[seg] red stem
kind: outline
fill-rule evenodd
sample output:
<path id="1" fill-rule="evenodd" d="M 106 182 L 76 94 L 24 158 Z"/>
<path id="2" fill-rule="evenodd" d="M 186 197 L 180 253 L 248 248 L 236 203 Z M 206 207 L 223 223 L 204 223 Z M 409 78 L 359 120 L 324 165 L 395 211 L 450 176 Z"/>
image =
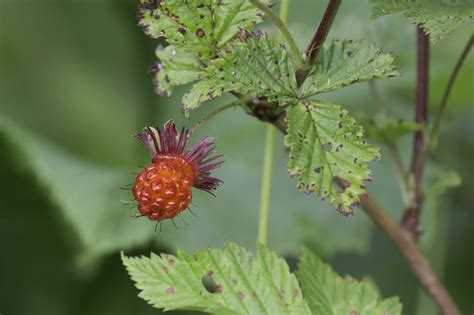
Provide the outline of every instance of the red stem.
<path id="1" fill-rule="evenodd" d="M 308 62 L 311 66 L 316 59 L 326 39 L 335 17 L 342 0 L 329 0 L 326 10 L 322 19 L 318 27 L 305 51 L 308 57 Z"/>
<path id="2" fill-rule="evenodd" d="M 425 144 L 424 135 L 424 127 L 423 130 L 417 131 L 414 136 L 413 149 L 413 154 L 411 170 L 414 182 L 414 196 L 410 207 L 406 209 L 403 215 L 401 224 L 403 228 L 411 232 L 415 240 L 421 233 L 419 218 L 421 210 L 422 196 L 422 180 L 424 164 L 424 157 Z M 427 119 L 429 72 L 429 38 L 419 26 L 417 29 L 417 85 L 416 94 L 415 121 L 426 127 Z"/>

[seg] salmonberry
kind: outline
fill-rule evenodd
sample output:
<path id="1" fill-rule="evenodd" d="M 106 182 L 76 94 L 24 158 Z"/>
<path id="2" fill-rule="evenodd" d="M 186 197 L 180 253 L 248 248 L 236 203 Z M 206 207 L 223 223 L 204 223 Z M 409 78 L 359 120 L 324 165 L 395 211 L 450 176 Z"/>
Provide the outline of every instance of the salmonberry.
<path id="1" fill-rule="evenodd" d="M 190 136 L 189 131 L 183 128 L 179 134 L 173 121 L 169 120 L 162 129 L 148 127 L 141 133 L 134 136 L 146 145 L 152 158 L 152 162 L 136 178 L 133 188 L 134 199 L 138 202 L 138 210 L 141 215 L 147 216 L 150 220 L 157 221 L 174 218 L 181 212 L 187 209 L 192 199 L 192 189 L 193 187 L 212 193 L 216 190 L 221 180 L 210 176 L 210 171 L 220 166 L 224 161 L 216 161 L 222 155 L 216 155 L 211 157 L 216 147 L 211 137 L 204 137 L 191 149 L 185 152 L 185 147 Z"/>

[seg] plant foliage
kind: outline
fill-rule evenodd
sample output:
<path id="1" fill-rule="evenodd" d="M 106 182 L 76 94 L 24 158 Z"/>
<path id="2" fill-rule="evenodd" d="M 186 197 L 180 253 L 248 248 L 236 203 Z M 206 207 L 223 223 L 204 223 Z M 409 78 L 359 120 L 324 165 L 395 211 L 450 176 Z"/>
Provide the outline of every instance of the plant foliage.
<path id="1" fill-rule="evenodd" d="M 170 0 L 166 1 L 146 0 L 141 0 L 138 10 L 139 25 L 147 35 L 153 38 L 164 38 L 171 45 L 163 50 L 157 49 L 158 60 L 152 68 L 152 73 L 154 77 L 155 89 L 158 94 L 169 96 L 174 86 L 195 81 L 199 76 L 201 70 L 208 65 L 209 61 L 217 55 L 219 51 L 232 41 L 241 30 L 251 30 L 258 23 L 262 21 L 262 13 L 247 0 L 220 0 L 190 1 Z M 196 94 L 200 87 L 196 87 L 192 94 Z M 192 103 L 189 107 L 193 107 Z"/>
<path id="2" fill-rule="evenodd" d="M 442 195 L 447 191 L 452 188 L 459 186 L 462 182 L 462 178 L 457 172 L 435 164 L 432 168 L 433 178 L 425 193 L 425 198 L 430 197 L 428 198 L 433 198 L 438 197 Z"/>
<path id="3" fill-rule="evenodd" d="M 202 102 L 215 98 L 225 91 L 232 91 L 244 95 L 254 97 L 265 97 L 269 101 L 275 101 L 283 105 L 295 100 L 297 96 L 297 87 L 295 75 L 295 67 L 284 46 L 280 44 L 273 38 L 261 32 L 252 33 L 242 32 L 238 38 L 226 49 L 221 52 L 218 58 L 212 61 L 202 77 L 203 81 L 199 82 L 183 97 L 183 105 L 186 113 L 195 108 Z"/>
<path id="4" fill-rule="evenodd" d="M 443 38 L 452 32 L 465 24 L 473 22 L 474 12 L 474 2 L 471 0 L 370 0 L 373 4 L 373 16 L 377 17 L 395 13 L 402 12 L 416 24 L 421 26 L 430 37 L 431 41 L 434 43 Z"/>
<path id="5" fill-rule="evenodd" d="M 376 115 L 372 118 L 368 118 L 361 121 L 367 134 L 371 138 L 383 144 L 393 144 L 402 137 L 420 130 L 424 127 L 415 121 L 395 119 L 393 118 L 388 118 L 383 115 Z"/>
<path id="6" fill-rule="evenodd" d="M 298 187 L 309 193 L 314 193 L 323 199 L 327 199 L 338 211 L 345 215 L 353 213 L 352 207 L 360 205 L 360 196 L 366 194 L 364 181 L 371 180 L 371 174 L 366 162 L 380 159 L 380 154 L 378 149 L 362 140 L 363 134 L 363 128 L 355 124 L 355 120 L 343 109 L 336 105 L 307 99 L 311 96 L 336 90 L 355 83 L 374 79 L 398 76 L 398 71 L 393 65 L 393 57 L 372 45 L 367 44 L 361 41 L 343 40 L 336 40 L 324 46 L 309 73 L 299 90 L 300 101 L 288 111 L 288 135 L 285 140 L 286 145 L 290 148 L 290 158 L 288 169 L 290 176 L 299 176 Z"/>
<path id="7" fill-rule="evenodd" d="M 382 300 L 378 292 L 374 286 L 367 282 L 359 282 L 349 276 L 341 277 L 334 272 L 329 265 L 323 263 L 315 254 L 304 248 L 302 257 L 298 267 L 298 271 L 297 275 L 305 298 L 314 314 L 335 315 L 343 314 L 386 315 L 397 315 L 402 313 L 402 306 L 397 297 Z"/>
<path id="8" fill-rule="evenodd" d="M 371 173 L 366 163 L 380 158 L 380 153 L 378 149 L 362 140 L 363 132 L 362 127 L 355 124 L 355 120 L 349 115 L 347 111 L 336 105 L 314 101 L 301 101 L 290 109 L 288 115 L 288 134 L 285 139 L 285 143 L 290 149 L 290 159 L 288 166 L 289 176 L 299 176 L 298 187 L 309 193 L 314 193 L 321 198 L 326 199 L 344 215 L 351 214 L 353 207 L 358 205 L 360 196 L 366 193 L 363 182 L 371 179 Z"/>
<path id="9" fill-rule="evenodd" d="M 226 43 L 233 39 L 240 29 L 251 29 L 254 25 L 262 20 L 260 11 L 247 0 L 215 0 L 193 1 L 169 0 L 165 1 L 147 0 L 142 0 L 138 10 L 139 24 L 146 34 L 154 38 L 164 37 L 167 42 L 195 54 L 201 62 L 205 63 L 215 55 L 217 49 L 224 47 Z"/>
<path id="10" fill-rule="evenodd" d="M 174 87 L 180 85 L 192 82 L 198 79 L 201 72 L 201 65 L 194 54 L 183 49 L 180 49 L 172 44 L 164 48 L 160 46 L 156 49 L 156 54 L 158 59 L 151 68 L 151 72 L 153 76 L 153 83 L 156 93 L 160 95 L 169 97 L 171 94 Z"/>
<path id="11" fill-rule="evenodd" d="M 302 286 L 301 290 L 295 275 L 291 273 L 285 261 L 262 245 L 257 249 L 257 258 L 243 248 L 233 243 L 227 242 L 224 251 L 211 248 L 196 252 L 191 256 L 181 251 L 175 256 L 163 254 L 160 256 L 152 254 L 150 258 L 144 257 L 127 257 L 122 255 L 123 262 L 140 292 L 139 296 L 157 308 L 168 310 L 196 310 L 216 314 L 293 314 L 297 315 L 312 314 L 351 314 L 351 311 L 360 314 L 382 314 L 393 315 L 400 314 L 402 307 L 397 298 L 393 298 L 382 301 L 376 289 L 368 283 L 360 283 L 350 277 L 342 278 L 335 273 L 315 255 L 305 249 L 299 266 L 298 277 Z"/>
<path id="12" fill-rule="evenodd" d="M 243 248 L 233 243 L 227 243 L 224 251 L 210 248 L 195 253 L 193 257 L 183 252 L 178 252 L 177 256 L 163 255 L 159 256 L 152 254 L 150 258 L 130 258 L 123 256 L 123 261 L 136 285 L 141 291 L 140 296 L 156 307 L 171 310 L 177 309 L 196 310 L 217 314 L 312 314 L 302 296 L 296 277 L 290 272 L 286 262 L 264 247 L 260 246 L 255 257 Z M 203 278 L 209 279 L 213 287 L 212 292 L 203 285 Z"/>
<path id="13" fill-rule="evenodd" d="M 393 57 L 389 54 L 376 47 L 372 44 L 368 44 L 362 41 L 342 40 L 336 40 L 324 46 L 315 62 L 312 66 L 310 74 L 300 88 L 300 95 L 305 98 L 321 93 L 333 91 L 355 83 L 376 79 L 398 76 L 397 68 L 393 66 Z"/>
<path id="14" fill-rule="evenodd" d="M 123 172 L 103 167 L 77 159 L 46 142 L 41 141 L 9 121 L 0 117 L 0 141 L 10 144 L 1 154 L 14 157 L 18 165 L 9 165 L 10 168 L 19 167 L 32 177 L 28 182 L 30 186 L 45 194 L 60 212 L 58 216 L 67 224 L 75 242 L 82 263 L 88 263 L 105 254 L 125 248 L 130 248 L 142 243 L 149 238 L 149 233 L 144 225 L 131 222 L 127 215 L 117 215 L 117 208 L 121 206 L 119 200 L 121 196 L 118 184 L 130 181 Z M 110 223 L 105 227 L 104 222 Z"/>
<path id="15" fill-rule="evenodd" d="M 308 100 L 314 95 L 337 90 L 354 83 L 399 75 L 393 64 L 393 57 L 372 45 L 360 41 L 336 40 L 324 46 L 299 88 L 296 79 L 296 67 L 285 46 L 272 37 L 259 31 L 251 32 L 251 27 L 260 20 L 261 13 L 247 1 L 241 0 L 235 2 L 210 0 L 204 1 L 175 1 L 143 2 L 139 7 L 140 24 L 148 35 L 156 38 L 163 37 L 171 44 L 166 48 L 157 50 L 158 61 L 152 69 L 157 92 L 169 96 L 174 86 L 199 80 L 182 98 L 183 110 L 186 116 L 204 102 L 211 100 L 228 91 L 246 99 L 262 101 L 272 113 L 281 113 L 288 106 L 288 134 L 285 144 L 291 148 L 291 159 L 288 166 L 290 175 L 300 175 L 298 187 L 327 200 L 345 215 L 353 212 L 352 208 L 360 203 L 359 197 L 366 193 L 363 181 L 370 180 L 371 176 L 367 162 L 380 158 L 378 149 L 362 141 L 363 131 L 344 109 L 336 105 Z"/>

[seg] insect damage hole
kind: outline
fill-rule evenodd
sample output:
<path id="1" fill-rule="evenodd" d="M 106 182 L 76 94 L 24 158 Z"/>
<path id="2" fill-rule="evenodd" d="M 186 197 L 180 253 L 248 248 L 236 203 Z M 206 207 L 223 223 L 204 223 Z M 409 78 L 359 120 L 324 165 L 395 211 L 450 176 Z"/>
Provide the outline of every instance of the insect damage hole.
<path id="1" fill-rule="evenodd" d="M 203 286 L 207 292 L 213 294 L 217 294 L 222 292 L 222 285 L 218 284 L 217 285 L 212 277 L 213 273 L 211 270 L 208 274 L 204 275 L 201 279 L 201 282 Z"/>
<path id="2" fill-rule="evenodd" d="M 333 179 L 333 185 L 339 193 L 343 193 L 351 185 L 350 182 L 338 176 L 334 176 Z"/>

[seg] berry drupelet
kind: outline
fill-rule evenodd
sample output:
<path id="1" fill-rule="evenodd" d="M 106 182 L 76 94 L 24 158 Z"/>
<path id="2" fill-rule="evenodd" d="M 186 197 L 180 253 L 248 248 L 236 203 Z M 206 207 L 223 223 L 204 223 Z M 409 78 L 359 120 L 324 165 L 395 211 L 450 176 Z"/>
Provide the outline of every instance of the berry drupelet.
<path id="1" fill-rule="evenodd" d="M 185 147 L 190 136 L 189 131 L 183 127 L 180 133 L 172 120 L 165 123 L 164 129 L 147 127 L 142 132 L 134 136 L 145 144 L 152 158 L 152 162 L 137 176 L 132 190 L 135 199 L 138 203 L 138 209 L 139 213 L 153 221 L 157 221 L 174 218 L 181 212 L 187 209 L 192 199 L 192 187 L 206 191 L 212 194 L 218 187 L 221 180 L 210 176 L 210 172 L 214 169 L 220 167 L 223 161 L 217 161 L 222 155 L 211 156 L 216 148 L 212 138 L 204 137 L 192 148 L 185 152 Z"/>

